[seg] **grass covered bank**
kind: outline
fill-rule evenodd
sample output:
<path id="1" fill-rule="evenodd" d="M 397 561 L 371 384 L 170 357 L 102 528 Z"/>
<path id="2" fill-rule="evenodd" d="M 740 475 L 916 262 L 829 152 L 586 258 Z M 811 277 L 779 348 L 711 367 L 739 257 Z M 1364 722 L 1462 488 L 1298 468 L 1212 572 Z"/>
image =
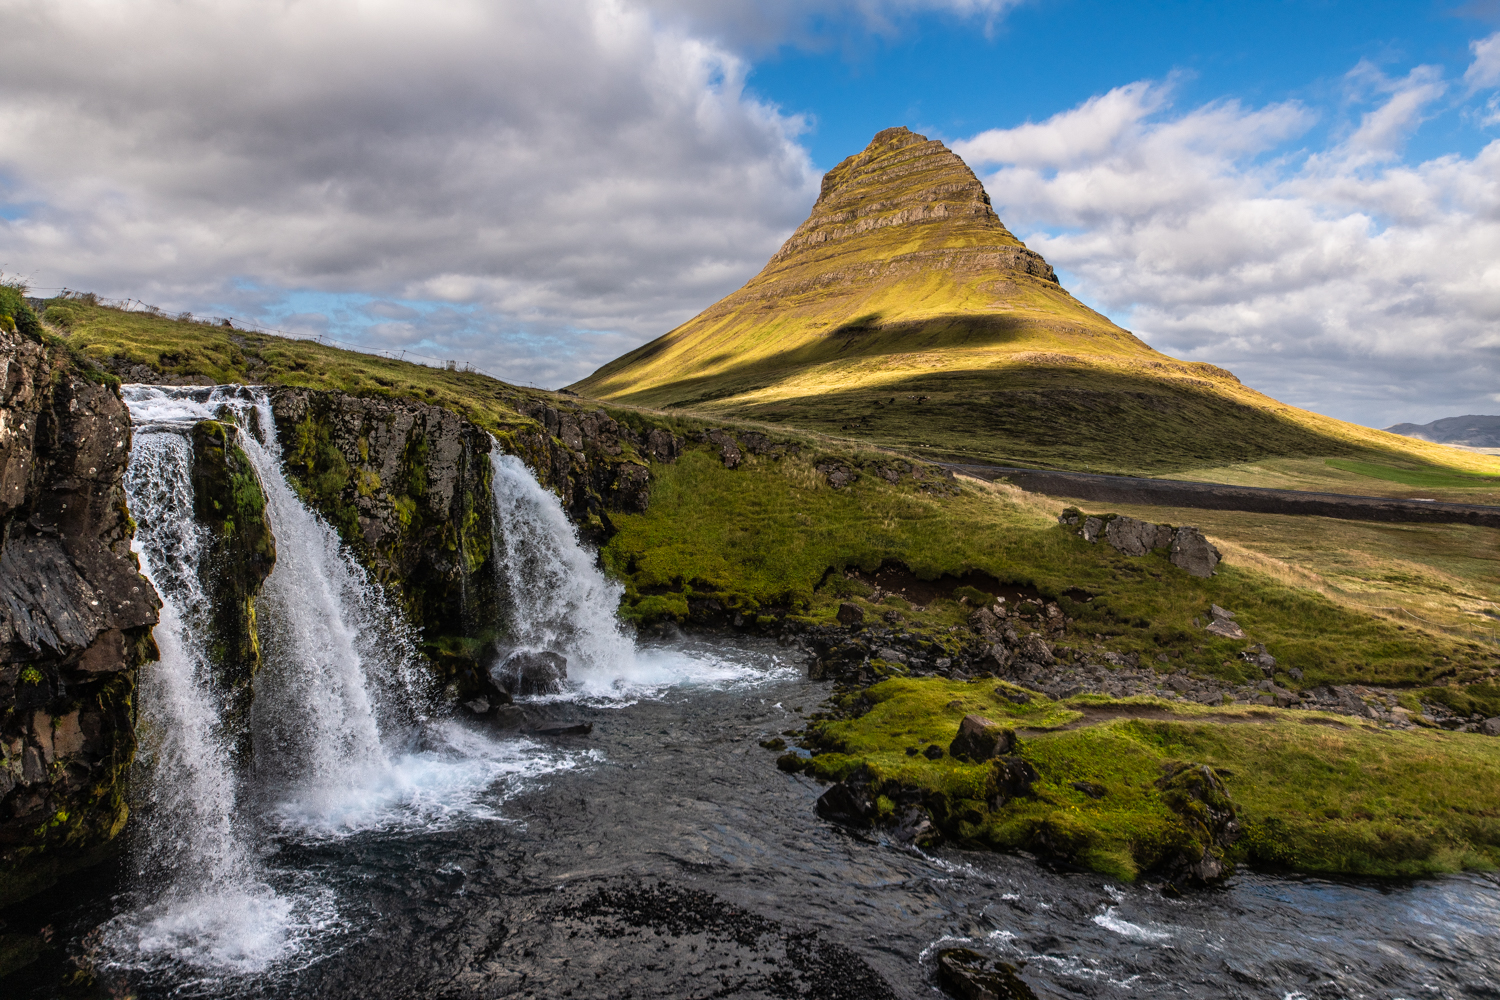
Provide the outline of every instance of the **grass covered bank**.
<path id="1" fill-rule="evenodd" d="M 1496 867 L 1500 858 L 1500 740 L 1475 734 L 1390 730 L 1345 716 L 1257 707 L 1206 708 L 1141 698 L 1120 702 L 1088 695 L 1058 703 L 1037 694 L 1025 705 L 1012 703 L 994 681 L 957 682 L 933 678 L 890 679 L 861 693 L 871 706 L 858 718 L 813 723 L 809 739 L 826 751 L 810 759 L 810 772 L 837 781 L 865 764 L 881 779 L 939 794 L 947 807 L 947 831 L 962 842 L 996 849 L 1037 851 L 1129 881 L 1154 868 L 1184 837 L 1182 825 L 1157 787 L 1166 766 L 1178 762 L 1206 763 L 1218 774 L 1239 812 L 1242 831 L 1230 860 L 1306 872 L 1407 876 Z M 933 743 L 946 748 L 965 713 L 981 714 L 1020 733 L 1018 753 L 1041 775 L 1030 793 L 992 808 L 985 798 L 990 766 L 907 753 Z"/>
<path id="2" fill-rule="evenodd" d="M 626 612 L 641 620 L 690 617 L 695 602 L 711 601 L 747 616 L 785 614 L 810 622 L 831 622 L 840 601 L 859 603 L 871 614 L 895 614 L 904 625 L 938 634 L 966 622 L 973 606 L 954 595 L 920 604 L 896 595 L 873 601 L 868 585 L 844 576 L 850 567 L 869 572 L 897 560 L 922 578 L 959 577 L 977 571 L 1000 583 L 1033 589 L 1073 620 L 1067 640 L 1081 650 L 1138 654 L 1143 661 L 1165 654 L 1170 670 L 1184 667 L 1238 682 L 1259 678 L 1259 671 L 1239 659 L 1245 640 L 1219 639 L 1201 630 L 1211 603 L 1235 610 L 1251 642 L 1266 643 L 1286 669 L 1303 671 L 1294 688 L 1358 681 L 1399 686 L 1481 682 L 1494 675 L 1498 657 L 1479 643 L 1439 636 L 1342 606 L 1309 588 L 1294 586 L 1260 570 L 1226 562 L 1212 579 L 1190 578 L 1159 553 L 1132 559 L 1103 544 L 1090 544 L 1057 526 L 1052 503 L 976 482 L 902 476 L 894 485 L 867 470 L 842 490 L 831 487 L 812 458 L 747 456 L 741 468 L 730 471 L 707 450 L 693 450 L 673 465 L 658 468 L 647 513 L 615 517 L 618 533 L 602 548 L 603 563 L 627 585 Z M 889 464 L 890 456 L 875 452 L 851 455 L 850 463 Z"/>

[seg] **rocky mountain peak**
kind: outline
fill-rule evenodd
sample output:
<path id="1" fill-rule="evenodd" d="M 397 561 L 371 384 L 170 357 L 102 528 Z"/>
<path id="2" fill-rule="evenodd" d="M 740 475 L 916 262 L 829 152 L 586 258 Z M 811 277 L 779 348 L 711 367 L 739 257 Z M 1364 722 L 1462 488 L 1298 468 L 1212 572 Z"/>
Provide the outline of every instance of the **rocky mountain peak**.
<path id="1" fill-rule="evenodd" d="M 981 182 L 963 160 L 942 144 L 901 126 L 880 131 L 863 151 L 845 159 L 824 176 L 820 194 L 811 214 L 771 260 L 772 266 L 799 256 L 801 251 L 822 248 L 891 227 L 900 227 L 900 232 L 889 234 L 905 241 L 914 238 L 940 246 L 966 245 L 1017 246 L 1022 245 L 1001 223 Z M 914 227 L 931 227 L 931 232 L 908 232 Z"/>

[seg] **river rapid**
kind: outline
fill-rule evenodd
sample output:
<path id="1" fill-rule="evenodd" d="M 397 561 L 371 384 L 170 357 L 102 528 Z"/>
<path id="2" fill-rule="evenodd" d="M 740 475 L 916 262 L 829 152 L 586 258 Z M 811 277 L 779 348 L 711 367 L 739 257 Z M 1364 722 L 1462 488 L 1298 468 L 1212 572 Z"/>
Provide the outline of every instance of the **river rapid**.
<path id="1" fill-rule="evenodd" d="M 836 828 L 815 816 L 818 782 L 779 771 L 761 741 L 798 728 L 830 693 L 794 651 L 738 635 L 674 636 L 640 644 L 612 618 L 617 596 L 550 497 L 515 460 L 495 455 L 497 557 L 517 606 L 507 626 L 512 637 L 569 655 L 568 688 L 521 702 L 532 721 L 591 722 L 589 735 L 542 737 L 456 716 L 423 690 L 407 634 L 326 525 L 299 502 L 282 477 L 274 441 L 244 441 L 265 487 L 282 557 L 267 582 L 263 618 L 269 661 L 256 680 L 255 763 L 247 772 L 233 765 L 202 645 L 203 594 L 191 579 L 196 551 L 182 429 L 206 414 L 237 408 L 243 427 L 270 426 L 264 398 L 236 389 L 126 391 L 139 427 L 130 487 L 143 566 L 163 596 L 162 661 L 143 670 L 134 820 L 122 855 L 1 914 L 6 934 L 43 934 L 44 957 L 0 983 L 6 996 L 339 998 L 654 997 L 843 998 L 934 997 L 936 953 L 961 945 L 1011 962 L 1039 997 L 1472 998 L 1500 996 L 1500 879 L 1481 873 L 1395 884 L 1240 873 L 1223 886 L 1178 897 L 1022 857 L 940 848 L 920 852 Z"/>

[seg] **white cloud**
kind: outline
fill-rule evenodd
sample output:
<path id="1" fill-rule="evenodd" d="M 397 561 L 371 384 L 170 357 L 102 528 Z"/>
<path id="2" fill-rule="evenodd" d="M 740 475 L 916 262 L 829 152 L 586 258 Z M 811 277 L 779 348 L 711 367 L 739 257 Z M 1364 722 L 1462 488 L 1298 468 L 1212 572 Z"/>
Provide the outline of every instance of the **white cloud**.
<path id="1" fill-rule="evenodd" d="M 1472 42 L 1470 48 L 1474 55 L 1474 60 L 1465 72 L 1464 80 L 1472 90 L 1482 89 L 1500 85 L 1500 31 L 1483 39 Z"/>
<path id="2" fill-rule="evenodd" d="M 548 4 L 330 0 L 308 5 L 232 0 L 75 0 L 0 0 L 9 40 L 0 80 L 0 200 L 21 208 L 17 220 L 0 220 L 0 267 L 31 275 L 36 285 L 68 285 L 147 299 L 167 308 L 270 315 L 288 290 L 362 294 L 385 300 L 443 299 L 465 309 L 424 313 L 369 332 L 386 342 L 413 337 L 520 378 L 559 384 L 686 318 L 756 270 L 803 216 L 818 179 L 796 138 L 801 123 L 743 92 L 746 63 L 738 56 L 617 0 L 553 0 Z M 604 341 L 569 331 L 610 333 Z"/>
<path id="3" fill-rule="evenodd" d="M 1382 426 L 1412 417 L 1426 420 L 1487 407 L 1500 373 L 1500 140 L 1470 158 L 1453 155 L 1409 166 L 1395 159 L 1404 141 L 1446 89 L 1438 72 L 1422 66 L 1402 79 L 1388 80 L 1361 67 L 1356 81 L 1378 93 L 1380 102 L 1330 147 L 1312 152 L 1285 148 L 1307 134 L 1315 116 L 1291 102 L 1252 109 L 1227 101 L 1179 112 L 1170 109 L 1170 86 L 1132 83 L 1040 123 L 983 133 L 954 146 L 977 167 L 995 165 L 985 182 L 1003 218 L 1072 279 L 1076 291 L 1114 314 L 1160 350 L 1229 367 L 1249 383 L 1291 403 Z"/>

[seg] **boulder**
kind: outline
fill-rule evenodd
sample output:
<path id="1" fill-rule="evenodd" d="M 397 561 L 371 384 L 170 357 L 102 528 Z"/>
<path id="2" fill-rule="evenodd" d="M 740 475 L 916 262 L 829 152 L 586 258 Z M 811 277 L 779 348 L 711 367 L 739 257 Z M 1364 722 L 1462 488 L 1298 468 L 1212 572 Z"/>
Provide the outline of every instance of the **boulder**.
<path id="1" fill-rule="evenodd" d="M 978 715 L 965 715 L 960 725 L 956 736 L 949 748 L 949 754 L 955 758 L 979 762 L 988 760 L 1011 752 L 1015 745 L 1015 735 L 1013 731 Z"/>
<path id="2" fill-rule="evenodd" d="M 1105 521 L 1097 517 L 1091 516 L 1084 519 L 1080 533 L 1085 541 L 1092 543 L 1097 541 L 1101 530 L 1105 527 Z"/>
<path id="3" fill-rule="evenodd" d="M 1054 663 L 1052 649 L 1040 635 L 1029 635 L 1019 642 L 1016 652 L 1016 657 L 1023 662 L 1040 665 L 1050 665 Z"/>
<path id="4" fill-rule="evenodd" d="M 1494 717 L 1485 720 L 1480 724 L 1479 731 L 1485 735 L 1490 736 L 1500 736 L 1500 717 Z"/>
<path id="5" fill-rule="evenodd" d="M 1154 549 L 1170 547 L 1174 536 L 1170 526 L 1156 524 L 1124 516 L 1112 518 L 1105 527 L 1104 536 L 1111 546 L 1123 554 L 1131 556 L 1144 556 Z"/>
<path id="6" fill-rule="evenodd" d="M 937 966 L 939 984 L 943 991 L 959 1000 L 1036 1000 L 1036 994 L 1018 977 L 1016 967 L 1004 962 L 986 957 L 969 949 L 949 949 L 939 952 Z"/>
<path id="7" fill-rule="evenodd" d="M 720 457 L 725 467 L 729 469 L 736 469 L 742 460 L 742 454 L 733 435 L 724 430 L 715 429 L 708 432 L 707 437 L 708 442 L 719 448 Z"/>
<path id="8" fill-rule="evenodd" d="M 1170 557 L 1171 562 L 1191 575 L 1204 578 L 1212 576 L 1221 557 L 1219 552 L 1203 535 L 1196 527 L 1184 526 L 1177 529 L 1172 539 Z"/>
<path id="9" fill-rule="evenodd" d="M 1246 633 L 1234 622 L 1227 619 L 1216 618 L 1204 629 L 1209 633 L 1221 637 L 1233 639 L 1242 639 L 1246 637 Z"/>
<path id="10" fill-rule="evenodd" d="M 511 653 L 491 671 L 494 682 L 510 696 L 518 696 L 560 693 L 566 678 L 567 659 L 556 652 L 521 649 Z"/>
<path id="11" fill-rule="evenodd" d="M 847 626 L 852 626 L 862 623 L 864 618 L 864 612 L 859 606 L 848 602 L 842 602 L 838 608 L 836 617 L 839 622 Z"/>
<path id="12" fill-rule="evenodd" d="M 1175 855 L 1166 859 L 1161 867 L 1173 881 L 1204 884 L 1222 879 L 1231 873 L 1233 867 L 1225 858 L 1225 852 L 1236 842 L 1240 829 L 1235 809 L 1221 780 L 1211 767 L 1200 764 L 1176 762 L 1164 766 L 1164 776 L 1156 782 L 1164 804 L 1177 814 L 1187 836 Z"/>
<path id="13" fill-rule="evenodd" d="M 861 767 L 846 779 L 831 786 L 816 802 L 815 809 L 820 817 L 844 826 L 866 829 L 872 825 L 877 815 L 876 797 L 870 786 L 871 775 L 867 767 Z"/>
<path id="14" fill-rule="evenodd" d="M 1030 794 L 1033 783 L 1039 780 L 1040 775 L 1029 762 L 1019 757 L 1009 756 L 997 758 L 992 764 L 991 779 L 993 787 L 987 791 L 991 808 L 998 808 L 1007 801 Z"/>

